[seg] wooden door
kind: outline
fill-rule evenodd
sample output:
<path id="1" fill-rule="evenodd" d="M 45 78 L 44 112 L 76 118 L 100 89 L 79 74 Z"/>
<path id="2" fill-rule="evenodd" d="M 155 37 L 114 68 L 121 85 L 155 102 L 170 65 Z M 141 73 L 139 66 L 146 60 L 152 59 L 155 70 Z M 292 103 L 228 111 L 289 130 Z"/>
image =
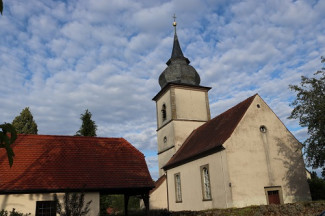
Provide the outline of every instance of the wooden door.
<path id="1" fill-rule="evenodd" d="M 279 191 L 277 190 L 273 190 L 275 191 L 268 191 L 268 196 L 269 204 L 280 204 L 280 202 Z"/>

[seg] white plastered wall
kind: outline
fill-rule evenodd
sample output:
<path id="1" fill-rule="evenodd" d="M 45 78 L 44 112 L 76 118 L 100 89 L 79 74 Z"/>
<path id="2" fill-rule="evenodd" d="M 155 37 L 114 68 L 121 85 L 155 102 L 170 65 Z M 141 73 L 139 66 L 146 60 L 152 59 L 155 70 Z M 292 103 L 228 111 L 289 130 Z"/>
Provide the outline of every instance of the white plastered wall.
<path id="1" fill-rule="evenodd" d="M 164 173 L 163 167 L 175 153 L 175 148 L 173 148 L 169 150 L 159 154 L 158 156 L 159 172 L 159 176 L 162 176 Z"/>
<path id="2" fill-rule="evenodd" d="M 263 205 L 268 204 L 264 187 L 281 186 L 283 196 L 282 199 L 284 203 L 288 203 L 305 200 L 310 200 L 310 194 L 305 172 L 305 167 L 301 151 L 301 145 L 260 97 L 256 96 L 254 100 L 230 138 L 224 144 L 227 154 L 229 175 L 232 188 L 233 207 L 242 207 L 250 205 Z M 262 133 L 260 130 L 261 125 L 266 127 L 266 132 Z"/>
<path id="3" fill-rule="evenodd" d="M 158 142 L 158 154 L 159 172 L 160 176 L 165 173 L 164 172 L 162 168 L 170 159 L 176 152 L 179 149 L 186 139 L 192 132 L 194 130 L 206 122 L 179 121 L 171 121 L 168 126 L 164 127 L 160 130 L 159 130 L 157 134 Z M 164 138 L 165 136 L 166 138 L 167 142 L 163 142 Z"/>
<path id="4" fill-rule="evenodd" d="M 229 180 L 227 168 L 227 160 L 225 151 L 221 151 L 207 156 L 171 169 L 167 171 L 168 190 L 169 202 L 169 207 L 171 211 L 191 210 L 193 211 L 205 209 L 232 207 L 231 194 L 229 184 Z M 209 164 L 210 181 L 211 185 L 211 193 L 212 199 L 207 201 L 203 201 L 201 174 L 201 166 Z M 182 202 L 176 202 L 174 175 L 179 172 L 181 179 Z"/>
<path id="5" fill-rule="evenodd" d="M 162 128 L 157 132 L 158 150 L 158 154 L 172 147 L 174 147 L 174 132 L 175 134 L 174 127 L 174 123 L 172 122 L 171 121 L 168 125 Z M 163 139 L 166 137 L 166 140 Z"/>
<path id="6" fill-rule="evenodd" d="M 168 208 L 167 203 L 167 190 L 166 181 L 165 180 L 164 182 L 150 194 L 150 209 L 166 209 Z"/>
<path id="7" fill-rule="evenodd" d="M 55 194 L 51 193 L 45 193 L 43 194 L 14 194 L 0 195 L 0 208 L 9 211 L 11 211 L 14 207 L 16 211 L 26 214 L 24 213 L 31 213 L 31 216 L 34 216 L 36 212 L 36 202 L 39 201 L 50 201 L 54 200 L 53 195 Z M 92 202 L 90 206 L 90 210 L 89 215 L 93 215 L 95 216 L 99 214 L 99 200 L 100 196 L 99 193 L 93 192 L 95 193 L 85 193 L 85 205 L 88 201 L 92 200 Z M 61 203 L 63 198 L 64 194 L 61 193 L 57 193 L 59 199 Z"/>
<path id="8" fill-rule="evenodd" d="M 174 142 L 176 151 L 178 150 L 187 138 L 194 130 L 206 122 L 202 122 L 198 121 L 199 122 L 193 121 L 173 121 L 174 137 Z"/>
<path id="9" fill-rule="evenodd" d="M 175 93 L 176 113 L 177 119 L 196 120 L 201 121 L 205 121 L 209 120 L 210 116 L 209 115 L 209 103 L 207 100 L 207 92 L 205 91 L 201 91 L 194 89 L 190 90 L 190 89 L 175 88 Z"/>

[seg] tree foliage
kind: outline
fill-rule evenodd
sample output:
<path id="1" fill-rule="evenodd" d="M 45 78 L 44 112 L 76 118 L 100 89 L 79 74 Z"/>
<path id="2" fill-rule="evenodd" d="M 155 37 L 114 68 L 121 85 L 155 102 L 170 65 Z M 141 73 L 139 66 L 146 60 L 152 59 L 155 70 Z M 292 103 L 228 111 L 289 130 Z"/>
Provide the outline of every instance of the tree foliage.
<path id="1" fill-rule="evenodd" d="M 27 107 L 23 109 L 19 116 L 16 116 L 12 123 L 18 134 L 37 134 L 38 131 L 36 122 L 34 121 L 33 116 L 29 109 L 29 107 Z"/>
<path id="2" fill-rule="evenodd" d="M 299 119 L 299 124 L 304 127 L 307 127 L 309 136 L 304 142 L 305 150 L 306 155 L 308 164 L 316 168 L 324 168 L 325 158 L 325 72 L 325 68 L 323 68 L 315 73 L 314 72 L 314 77 L 309 78 L 304 76 L 301 77 L 301 81 L 300 85 L 289 85 L 290 89 L 296 92 L 297 96 L 291 105 L 294 107 L 289 118 L 294 119 Z M 324 63 L 325 62 L 325 58 L 321 56 L 321 62 Z"/>
<path id="3" fill-rule="evenodd" d="M 124 211 L 124 195 L 119 194 L 111 195 L 101 195 L 100 198 L 100 215 L 103 216 L 108 215 L 107 210 L 109 208 L 110 208 L 116 213 L 120 212 L 120 213 Z M 138 197 L 134 196 L 130 196 L 129 199 L 128 206 L 129 210 L 140 210 L 140 200 Z"/>
<path id="4" fill-rule="evenodd" d="M 77 132 L 76 135 L 79 136 L 92 136 L 90 137 L 96 136 L 97 125 L 94 123 L 96 122 L 91 119 L 92 115 L 91 112 L 88 111 L 88 109 L 86 109 L 84 114 L 81 114 L 81 118 L 80 119 L 82 120 L 82 124 L 80 128 Z"/>
<path id="5" fill-rule="evenodd" d="M 0 125 L 0 148 L 4 148 L 6 150 L 9 163 L 10 167 L 12 166 L 13 162 L 14 153 L 11 147 L 11 144 L 13 144 L 17 137 L 17 135 L 15 129 L 12 125 L 8 123 L 5 123 Z"/>
<path id="6" fill-rule="evenodd" d="M 89 214 L 90 209 L 89 207 L 92 201 L 93 200 L 91 200 L 85 204 L 84 193 L 72 193 L 66 192 L 63 198 L 63 203 L 60 203 L 58 199 L 57 194 L 54 194 L 54 199 L 57 203 L 57 213 L 61 216 L 84 216 Z"/>
<path id="7" fill-rule="evenodd" d="M 4 1 L 0 0 L 0 12 L 2 16 L 3 10 L 3 2 Z"/>
<path id="8" fill-rule="evenodd" d="M 311 179 L 308 179 L 308 182 L 312 199 L 313 201 L 316 200 L 325 200 L 325 180 L 318 177 L 316 173 L 317 172 L 312 172 L 311 175 Z"/>

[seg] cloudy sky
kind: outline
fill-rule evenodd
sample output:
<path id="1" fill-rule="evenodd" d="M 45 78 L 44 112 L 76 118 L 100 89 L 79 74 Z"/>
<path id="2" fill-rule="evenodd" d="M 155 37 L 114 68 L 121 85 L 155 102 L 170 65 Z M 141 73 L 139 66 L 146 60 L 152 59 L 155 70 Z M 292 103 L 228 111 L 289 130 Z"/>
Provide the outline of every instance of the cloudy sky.
<path id="1" fill-rule="evenodd" d="M 89 109 L 98 127 L 97 135 L 104 137 L 124 137 L 145 154 L 153 178 L 158 178 L 157 160 L 155 103 L 151 100 L 160 89 L 158 78 L 171 54 L 173 36 L 172 17 L 175 12 L 177 19 L 177 32 L 184 55 L 189 58 L 201 77 L 201 85 L 212 87 L 209 93 L 210 106 L 212 116 L 217 115 L 239 102 L 256 93 L 262 97 L 291 131 L 302 141 L 306 138 L 306 129 L 300 128 L 297 121 L 287 119 L 292 109 L 289 105 L 294 99 L 295 93 L 288 88 L 288 84 L 299 84 L 301 75 L 309 76 L 322 67 L 320 57 L 325 54 L 325 1 L 309 0 L 302 1 L 280 0 L 254 0 L 240 1 L 218 0 L 163 0 L 159 1 L 145 0 L 141 1 L 125 0 L 71 0 L 67 1 L 55 0 L 4 0 L 4 12 L 0 19 L 0 95 L 1 99 L 0 112 L 0 122 L 10 122 L 26 107 L 30 107 L 39 130 L 39 134 L 62 135 L 74 135 L 81 125 L 80 114 Z"/>

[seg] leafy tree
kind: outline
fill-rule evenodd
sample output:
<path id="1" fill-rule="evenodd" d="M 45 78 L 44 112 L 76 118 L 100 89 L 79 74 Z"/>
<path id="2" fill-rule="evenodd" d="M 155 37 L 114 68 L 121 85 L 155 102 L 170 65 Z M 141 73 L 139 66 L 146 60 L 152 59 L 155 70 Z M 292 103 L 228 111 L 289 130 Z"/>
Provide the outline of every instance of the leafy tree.
<path id="1" fill-rule="evenodd" d="M 80 119 L 82 120 L 82 124 L 80 128 L 77 132 L 76 135 L 79 136 L 96 136 L 96 133 L 97 127 L 95 123 L 96 122 L 91 119 L 92 115 L 91 112 L 88 111 L 88 109 L 86 109 L 84 114 L 81 114 L 81 118 Z"/>
<path id="2" fill-rule="evenodd" d="M 308 179 L 308 182 L 311 194 L 312 200 L 325 200 L 325 180 L 318 177 L 316 173 L 317 172 L 312 172 L 311 175 L 311 179 Z"/>
<path id="3" fill-rule="evenodd" d="M 14 127 L 10 124 L 9 123 L 5 123 L 0 125 L 0 130 L 1 128 L 0 135 L 0 148 L 5 148 L 7 155 L 10 167 L 12 166 L 13 162 L 14 153 L 11 147 L 11 144 L 13 144 L 17 137 L 16 131 Z"/>
<path id="4" fill-rule="evenodd" d="M 314 77 L 310 78 L 302 76 L 300 85 L 289 85 L 290 89 L 297 92 L 297 96 L 291 105 L 294 107 L 289 118 L 292 119 L 299 119 L 299 124 L 304 127 L 308 127 L 308 131 L 309 137 L 305 140 L 304 145 L 308 164 L 316 168 L 323 168 L 324 172 L 325 154 L 325 72 L 325 68 L 323 68 L 315 73 L 314 72 Z M 321 62 L 324 63 L 325 62 L 325 58 L 321 56 Z"/>
<path id="5" fill-rule="evenodd" d="M 66 192 L 63 198 L 63 203 L 61 204 L 58 199 L 57 194 L 54 194 L 54 199 L 57 203 L 57 213 L 61 216 L 84 216 L 89 214 L 90 209 L 89 207 L 92 201 L 91 199 L 85 206 L 84 193 L 72 193 Z"/>
<path id="6" fill-rule="evenodd" d="M 107 207 L 108 208 L 112 206 L 112 200 L 110 195 L 102 195 L 101 193 L 100 198 L 100 214 L 101 216 L 105 216 L 108 215 L 107 211 Z"/>
<path id="7" fill-rule="evenodd" d="M 3 10 L 3 2 L 4 1 L 0 0 L 0 12 L 2 16 Z"/>
<path id="8" fill-rule="evenodd" d="M 38 131 L 37 126 L 29 109 L 29 107 L 27 107 L 23 109 L 19 116 L 16 116 L 12 123 L 18 134 L 37 134 Z"/>

